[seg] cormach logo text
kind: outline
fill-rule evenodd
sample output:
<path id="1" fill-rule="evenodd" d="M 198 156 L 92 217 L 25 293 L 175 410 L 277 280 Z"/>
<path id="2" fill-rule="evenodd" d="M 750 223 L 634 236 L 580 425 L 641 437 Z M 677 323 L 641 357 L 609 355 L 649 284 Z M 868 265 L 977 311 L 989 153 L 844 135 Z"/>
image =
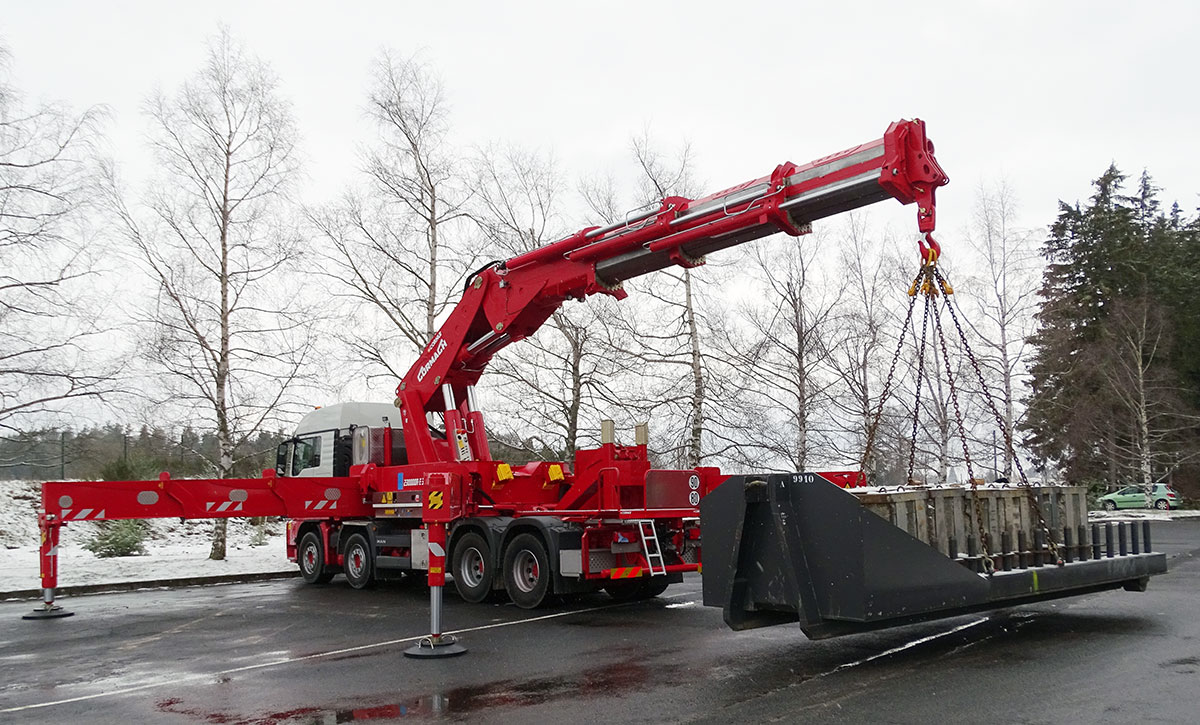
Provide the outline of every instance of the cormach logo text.
<path id="1" fill-rule="evenodd" d="M 422 380 L 444 351 L 446 347 L 446 342 L 444 338 L 439 337 L 437 346 L 434 351 L 431 358 L 420 367 L 416 379 L 419 383 Z"/>

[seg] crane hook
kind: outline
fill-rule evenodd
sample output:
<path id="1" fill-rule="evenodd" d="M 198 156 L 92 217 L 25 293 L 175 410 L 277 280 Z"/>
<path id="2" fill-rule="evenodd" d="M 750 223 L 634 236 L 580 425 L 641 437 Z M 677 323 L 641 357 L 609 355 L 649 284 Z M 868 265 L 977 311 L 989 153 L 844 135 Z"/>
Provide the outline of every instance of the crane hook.
<path id="1" fill-rule="evenodd" d="M 931 232 L 927 232 L 924 236 L 918 243 L 923 265 L 928 266 L 932 266 L 936 264 L 941 253 L 941 249 L 940 245 L 933 237 Z"/>

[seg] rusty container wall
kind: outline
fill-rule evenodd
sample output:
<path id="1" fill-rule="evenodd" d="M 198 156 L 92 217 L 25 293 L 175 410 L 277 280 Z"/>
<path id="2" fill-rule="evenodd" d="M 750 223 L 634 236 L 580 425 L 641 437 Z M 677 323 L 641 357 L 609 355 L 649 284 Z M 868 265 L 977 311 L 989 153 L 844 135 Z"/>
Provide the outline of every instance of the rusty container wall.
<path id="1" fill-rule="evenodd" d="M 1035 501 L 1053 540 L 1060 544 L 1064 527 L 1070 527 L 1073 536 L 1087 521 L 1087 501 L 1085 487 L 1055 486 L 1034 486 L 1029 490 L 1021 486 L 999 487 L 994 484 L 974 490 L 964 484 L 930 487 L 874 488 L 858 491 L 851 489 L 864 507 L 905 532 L 945 554 L 951 553 L 950 538 L 954 539 L 956 552 L 961 556 L 967 554 L 969 537 L 979 543 L 980 528 L 988 535 L 988 552 L 999 553 L 1003 533 L 1008 533 L 1014 549 L 1022 532 L 1030 547 L 1039 528 L 1038 513 L 1030 497 Z M 977 521 L 977 513 L 982 522 L 982 528 Z"/>

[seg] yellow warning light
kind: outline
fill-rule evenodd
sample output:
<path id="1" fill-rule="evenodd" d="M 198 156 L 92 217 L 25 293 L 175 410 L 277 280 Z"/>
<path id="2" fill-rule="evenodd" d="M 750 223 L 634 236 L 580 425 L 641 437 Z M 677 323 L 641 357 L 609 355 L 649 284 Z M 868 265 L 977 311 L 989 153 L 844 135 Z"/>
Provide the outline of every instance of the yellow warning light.
<path id="1" fill-rule="evenodd" d="M 550 481 L 560 481 L 564 480 L 562 468 L 559 464 L 551 464 L 547 470 L 547 476 Z"/>
<path id="2" fill-rule="evenodd" d="M 497 466 L 496 473 L 496 477 L 499 482 L 506 482 L 512 480 L 514 477 L 511 466 L 507 463 L 501 463 Z"/>

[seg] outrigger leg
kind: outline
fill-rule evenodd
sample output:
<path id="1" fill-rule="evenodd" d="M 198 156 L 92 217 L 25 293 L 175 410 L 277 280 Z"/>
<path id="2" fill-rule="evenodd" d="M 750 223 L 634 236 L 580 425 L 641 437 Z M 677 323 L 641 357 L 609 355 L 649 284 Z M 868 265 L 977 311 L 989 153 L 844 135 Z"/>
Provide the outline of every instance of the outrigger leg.
<path id="1" fill-rule="evenodd" d="M 457 656 L 466 653 L 467 649 L 459 644 L 456 636 L 442 633 L 442 596 L 445 583 L 446 545 L 446 528 L 444 523 L 437 522 L 428 524 L 429 536 L 429 551 L 428 578 L 430 593 L 430 609 L 431 613 L 430 634 L 420 639 L 416 645 L 404 651 L 404 655 L 411 658 L 432 659 Z"/>
<path id="2" fill-rule="evenodd" d="M 23 615 L 22 619 L 48 619 L 72 616 L 75 612 L 68 611 L 54 603 L 55 590 L 57 585 L 57 561 L 60 530 L 63 524 L 54 517 L 43 513 L 39 517 L 39 527 L 41 535 L 39 558 L 43 600 L 43 604 L 32 612 Z"/>

